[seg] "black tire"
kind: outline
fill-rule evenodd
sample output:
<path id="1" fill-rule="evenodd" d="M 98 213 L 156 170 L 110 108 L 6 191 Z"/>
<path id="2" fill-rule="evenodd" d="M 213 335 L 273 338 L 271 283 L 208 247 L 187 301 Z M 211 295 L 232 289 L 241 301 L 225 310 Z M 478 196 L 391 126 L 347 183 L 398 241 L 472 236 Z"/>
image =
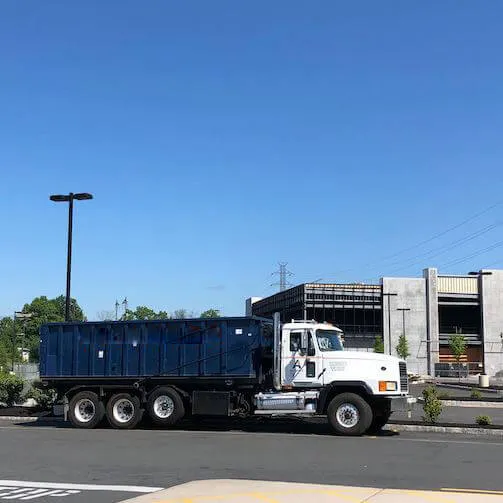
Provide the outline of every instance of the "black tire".
<path id="1" fill-rule="evenodd" d="M 329 422 L 332 427 L 338 434 L 348 436 L 359 436 L 364 434 L 369 428 L 373 419 L 373 414 L 370 406 L 367 401 L 360 396 L 354 393 L 343 393 L 334 397 L 328 406 L 327 415 Z"/>
<path id="2" fill-rule="evenodd" d="M 371 433 L 379 433 L 388 422 L 391 415 L 390 413 L 389 415 L 383 416 L 379 416 L 374 418 L 369 428 L 368 432 Z"/>
<path id="3" fill-rule="evenodd" d="M 158 387 L 149 395 L 147 403 L 147 411 L 150 417 L 155 424 L 161 426 L 173 426 L 185 416 L 185 409 L 182 398 L 180 396 L 177 391 L 169 387 Z"/>
<path id="4" fill-rule="evenodd" d="M 379 433 L 388 422 L 392 413 L 390 400 L 386 402 L 378 405 L 373 408 L 373 419 L 368 431 L 370 433 Z"/>
<path id="5" fill-rule="evenodd" d="M 89 391 L 82 391 L 72 397 L 69 403 L 69 409 L 68 416 L 71 423 L 74 427 L 88 429 L 94 428 L 103 420 L 105 413 L 105 406 L 96 393 Z"/>
<path id="6" fill-rule="evenodd" d="M 143 409 L 141 409 L 139 397 L 125 393 L 119 393 L 112 396 L 109 400 L 106 407 L 107 418 L 111 426 L 117 429 L 132 429 L 141 421 L 143 414 Z"/>

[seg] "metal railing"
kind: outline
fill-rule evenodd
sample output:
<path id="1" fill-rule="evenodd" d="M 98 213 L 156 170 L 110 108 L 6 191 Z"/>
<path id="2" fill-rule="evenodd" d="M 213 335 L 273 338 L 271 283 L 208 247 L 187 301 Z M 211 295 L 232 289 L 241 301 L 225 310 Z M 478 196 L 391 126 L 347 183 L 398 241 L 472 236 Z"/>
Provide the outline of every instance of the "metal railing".
<path id="1" fill-rule="evenodd" d="M 434 368 L 435 372 L 435 377 L 468 377 L 469 375 L 473 375 L 478 374 L 482 372 L 483 367 L 481 362 L 460 362 L 459 364 L 455 362 L 439 362 L 441 363 L 436 363 Z"/>

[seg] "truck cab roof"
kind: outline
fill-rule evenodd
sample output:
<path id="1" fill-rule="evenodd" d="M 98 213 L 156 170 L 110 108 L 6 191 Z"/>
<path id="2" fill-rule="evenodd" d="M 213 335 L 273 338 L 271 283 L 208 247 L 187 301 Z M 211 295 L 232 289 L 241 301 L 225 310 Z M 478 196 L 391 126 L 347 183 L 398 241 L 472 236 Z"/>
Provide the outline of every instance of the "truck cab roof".
<path id="1" fill-rule="evenodd" d="M 292 330 L 297 329 L 313 329 L 311 328 L 321 329 L 323 328 L 329 330 L 334 330 L 340 332 L 342 335 L 342 330 L 335 326 L 326 322 L 322 323 L 318 322 L 314 320 L 293 320 L 289 323 L 283 324 L 283 328 Z"/>

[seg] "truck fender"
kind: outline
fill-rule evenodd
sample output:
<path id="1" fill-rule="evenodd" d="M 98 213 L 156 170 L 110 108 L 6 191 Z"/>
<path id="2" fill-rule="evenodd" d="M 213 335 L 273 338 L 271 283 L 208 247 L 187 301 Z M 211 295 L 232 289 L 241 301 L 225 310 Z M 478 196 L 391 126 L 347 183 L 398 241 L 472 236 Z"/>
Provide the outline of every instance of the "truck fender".
<path id="1" fill-rule="evenodd" d="M 363 381 L 334 381 L 322 389 L 319 396 L 317 411 L 318 414 L 325 414 L 328 406 L 332 398 L 337 394 L 344 392 L 351 392 L 366 396 L 372 396 L 373 394 L 371 388 Z"/>

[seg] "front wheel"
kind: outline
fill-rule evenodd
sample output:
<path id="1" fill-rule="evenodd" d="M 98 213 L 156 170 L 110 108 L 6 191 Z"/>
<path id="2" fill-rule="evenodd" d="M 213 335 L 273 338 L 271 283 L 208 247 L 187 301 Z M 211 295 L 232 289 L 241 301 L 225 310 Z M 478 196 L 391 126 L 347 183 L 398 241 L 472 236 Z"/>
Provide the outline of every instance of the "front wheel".
<path id="1" fill-rule="evenodd" d="M 372 422 L 368 431 L 370 433 L 379 433 L 388 422 L 390 417 L 392 413 L 391 408 L 391 402 L 389 399 L 388 401 L 374 406 L 373 413 L 373 418 Z"/>
<path id="2" fill-rule="evenodd" d="M 373 414 L 370 405 L 360 396 L 354 393 L 343 393 L 333 398 L 328 407 L 327 414 L 329 422 L 334 430 L 340 435 L 353 436 L 359 436 L 364 434 L 369 428 L 373 419 Z"/>

